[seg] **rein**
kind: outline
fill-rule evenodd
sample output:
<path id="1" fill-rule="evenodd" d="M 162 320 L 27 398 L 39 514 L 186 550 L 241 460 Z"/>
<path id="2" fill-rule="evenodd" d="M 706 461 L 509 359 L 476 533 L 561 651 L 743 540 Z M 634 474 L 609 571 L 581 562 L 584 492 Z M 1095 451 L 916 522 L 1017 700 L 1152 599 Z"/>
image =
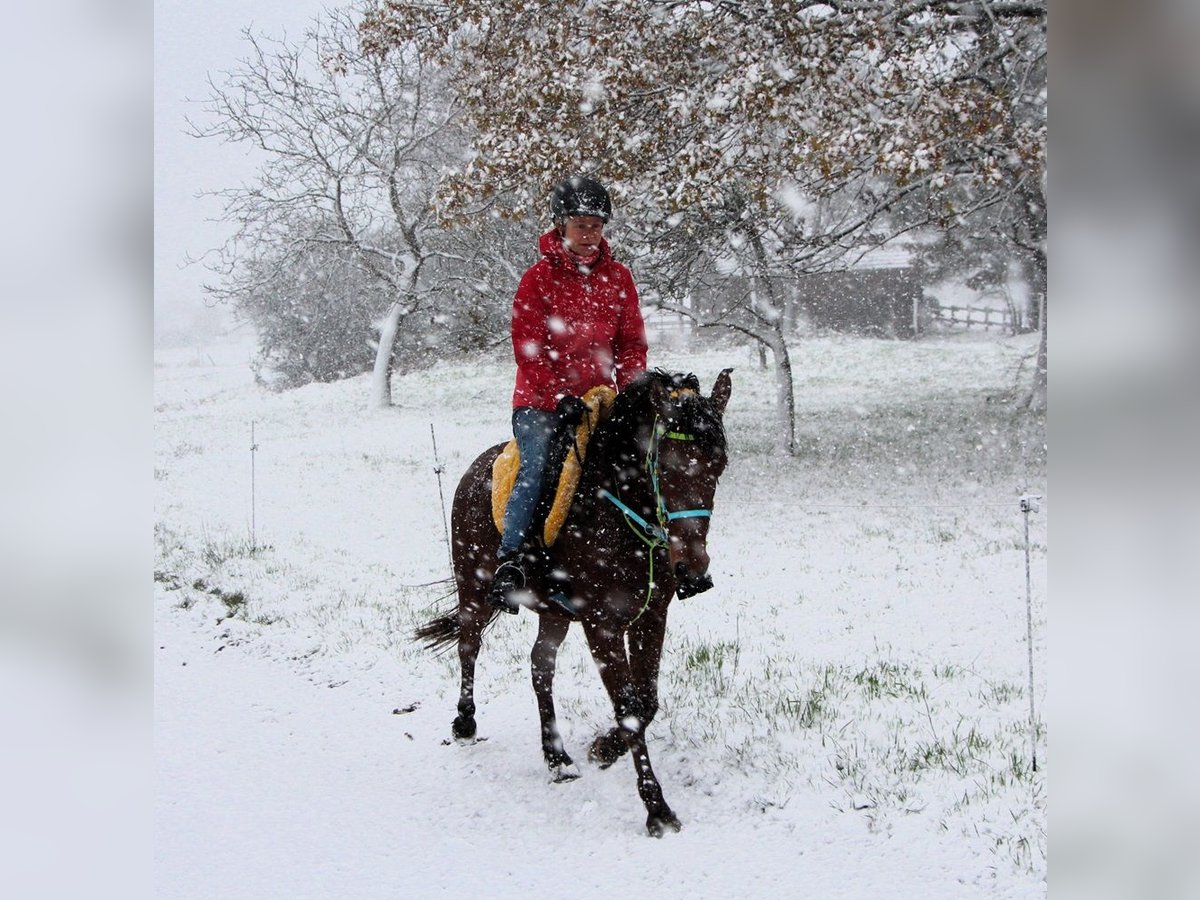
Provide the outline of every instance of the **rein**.
<path id="1" fill-rule="evenodd" d="M 631 621 L 631 625 L 639 619 L 649 607 L 654 585 L 654 556 L 657 549 L 667 546 L 669 537 L 667 527 L 670 521 L 687 518 L 711 517 L 713 511 L 700 508 L 675 511 L 668 510 L 660 488 L 659 446 L 663 438 L 684 441 L 695 441 L 695 435 L 669 430 L 661 424 L 656 415 L 652 439 L 643 465 L 650 476 L 654 495 L 657 524 L 649 522 L 607 489 L 601 488 L 598 493 L 618 508 L 623 514 L 626 522 L 635 535 L 648 547 L 648 576 L 646 598 L 641 609 Z"/>

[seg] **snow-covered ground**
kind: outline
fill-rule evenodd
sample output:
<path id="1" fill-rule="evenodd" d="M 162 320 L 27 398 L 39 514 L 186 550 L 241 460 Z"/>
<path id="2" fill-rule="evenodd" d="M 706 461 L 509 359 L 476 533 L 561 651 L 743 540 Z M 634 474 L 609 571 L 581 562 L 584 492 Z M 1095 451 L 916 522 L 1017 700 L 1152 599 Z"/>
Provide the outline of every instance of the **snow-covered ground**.
<path id="1" fill-rule="evenodd" d="M 747 350 L 652 351 L 651 365 L 696 372 L 707 387 L 723 366 L 736 366 L 727 422 L 732 458 L 719 490 L 710 541 L 716 589 L 673 606 L 650 750 L 668 801 L 685 824 L 681 833 L 650 840 L 628 759 L 603 772 L 585 762 L 586 744 L 612 717 L 580 632 L 572 631 L 560 656 L 556 693 L 565 742 L 584 772 L 578 782 L 550 784 L 542 761 L 527 659 L 536 625 L 529 614 L 496 623 L 484 642 L 477 691 L 480 741 L 464 746 L 448 740 L 457 688 L 457 659 L 431 656 L 408 639 L 414 626 L 446 606 L 448 560 L 431 437 L 435 431 L 447 504 L 459 474 L 479 450 L 507 435 L 512 369 L 506 360 L 451 362 L 395 380 L 395 408 L 369 412 L 367 378 L 273 394 L 253 384 L 247 343 L 156 352 L 155 426 L 156 887 L 160 897 L 368 897 L 553 894 L 596 898 L 631 885 L 662 897 L 1039 897 L 1046 893 L 1045 587 L 1047 502 L 1029 516 L 1038 769 L 1031 768 L 1023 495 L 1045 493 L 1045 450 L 1040 423 L 1012 412 L 1008 395 L 1032 370 L 1030 340 L 966 338 L 925 342 L 811 339 L 794 348 L 801 453 L 790 459 L 775 450 L 772 377 Z"/>

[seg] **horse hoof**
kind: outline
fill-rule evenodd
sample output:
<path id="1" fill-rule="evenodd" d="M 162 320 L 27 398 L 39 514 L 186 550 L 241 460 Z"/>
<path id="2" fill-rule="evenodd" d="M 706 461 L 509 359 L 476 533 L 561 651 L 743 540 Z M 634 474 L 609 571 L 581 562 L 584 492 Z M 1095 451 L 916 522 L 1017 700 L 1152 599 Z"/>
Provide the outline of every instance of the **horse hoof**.
<path id="1" fill-rule="evenodd" d="M 573 781 L 581 777 L 581 774 L 573 762 L 550 766 L 551 783 L 565 783 Z"/>
<path id="2" fill-rule="evenodd" d="M 678 833 L 682 826 L 678 818 L 668 809 L 660 813 L 650 815 L 647 820 L 647 830 L 650 836 L 660 838 L 668 831 Z"/>
<path id="3" fill-rule="evenodd" d="M 601 769 L 606 769 L 618 760 L 628 749 L 623 738 L 613 732 L 608 732 L 597 737 L 589 747 L 588 758 Z"/>
<path id="4" fill-rule="evenodd" d="M 476 733 L 477 727 L 474 718 L 466 718 L 462 716 L 457 716 L 452 723 L 452 733 L 455 739 L 462 741 L 474 738 Z"/>
<path id="5" fill-rule="evenodd" d="M 588 758 L 594 764 L 601 770 L 605 770 L 613 765 L 616 761 L 617 757 L 612 757 L 599 753 L 589 751 Z"/>

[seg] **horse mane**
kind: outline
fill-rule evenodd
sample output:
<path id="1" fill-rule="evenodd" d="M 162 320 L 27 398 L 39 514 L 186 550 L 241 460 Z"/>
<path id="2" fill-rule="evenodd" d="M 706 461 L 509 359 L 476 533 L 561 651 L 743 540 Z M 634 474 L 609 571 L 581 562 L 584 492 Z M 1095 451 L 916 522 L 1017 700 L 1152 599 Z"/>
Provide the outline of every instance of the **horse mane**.
<path id="1" fill-rule="evenodd" d="M 699 378 L 691 373 L 674 373 L 658 368 L 640 373 L 617 395 L 605 427 L 597 436 L 601 444 L 610 452 L 618 445 L 623 448 L 635 443 L 641 423 L 652 423 L 657 415 L 670 430 L 688 432 L 707 451 L 724 454 L 726 445 L 726 438 L 721 417 L 714 409 L 710 400 L 700 392 Z M 670 398 L 665 404 L 658 399 L 664 396 Z"/>

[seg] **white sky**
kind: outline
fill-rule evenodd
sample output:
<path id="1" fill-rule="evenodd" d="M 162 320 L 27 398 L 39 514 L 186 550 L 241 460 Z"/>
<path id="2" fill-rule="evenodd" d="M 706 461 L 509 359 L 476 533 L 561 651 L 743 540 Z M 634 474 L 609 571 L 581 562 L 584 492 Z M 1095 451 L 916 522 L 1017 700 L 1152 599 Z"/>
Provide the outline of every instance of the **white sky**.
<path id="1" fill-rule="evenodd" d="M 207 273 L 200 265 L 184 266 L 185 259 L 222 244 L 230 229 L 211 220 L 220 215 L 220 205 L 212 199 L 197 199 L 201 190 L 219 189 L 251 175 L 255 167 L 244 151 L 209 140 L 199 140 L 184 134 L 186 115 L 199 116 L 208 91 L 206 77 L 232 68 L 246 52 L 241 30 L 250 26 L 257 33 L 298 37 L 313 17 L 330 4 L 324 0 L 211 0 L 205 3 L 184 3 L 177 0 L 154 0 L 155 77 L 154 115 L 155 119 L 155 318 L 169 321 L 202 307 L 201 285 Z"/>

